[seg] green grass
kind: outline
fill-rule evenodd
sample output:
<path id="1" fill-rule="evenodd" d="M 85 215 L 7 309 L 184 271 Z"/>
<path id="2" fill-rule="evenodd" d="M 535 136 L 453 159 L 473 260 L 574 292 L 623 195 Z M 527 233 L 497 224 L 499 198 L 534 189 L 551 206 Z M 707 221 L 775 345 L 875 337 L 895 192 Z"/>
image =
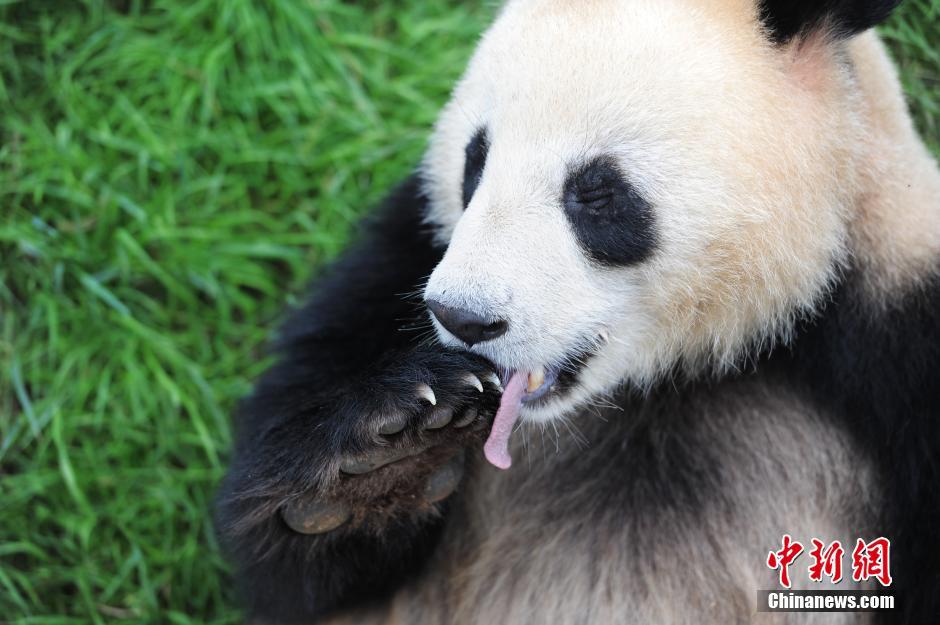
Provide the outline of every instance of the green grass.
<path id="1" fill-rule="evenodd" d="M 912 112 L 923 137 L 935 155 L 940 156 L 940 0 L 906 0 L 888 23 L 881 28 L 882 35 L 891 48 L 898 66 Z"/>
<path id="2" fill-rule="evenodd" d="M 228 414 L 266 364 L 262 347 L 278 317 L 317 267 L 340 249 L 357 217 L 412 167 L 421 153 L 428 129 L 494 8 L 489 2 L 282 0 L 63 2 L 0 0 L 0 195 L 0 621 L 41 624 L 125 622 L 232 623 L 239 619 L 210 524 L 209 505 L 230 444 Z M 887 28 L 920 124 L 937 151 L 940 120 L 940 0 L 910 2 Z"/>
<path id="3" fill-rule="evenodd" d="M 202 0 L 194 2 L 57 4 L 44 11 L 32 0 L 3 7 L 0 47 L 2 117 L 0 256 L 0 567 L 0 618 L 25 623 L 110 622 L 224 623 L 237 620 L 207 511 L 230 444 L 229 411 L 265 364 L 262 347 L 284 306 L 322 261 L 338 252 L 355 219 L 417 161 L 437 110 L 462 68 L 489 11 L 478 4 L 311 1 Z"/>

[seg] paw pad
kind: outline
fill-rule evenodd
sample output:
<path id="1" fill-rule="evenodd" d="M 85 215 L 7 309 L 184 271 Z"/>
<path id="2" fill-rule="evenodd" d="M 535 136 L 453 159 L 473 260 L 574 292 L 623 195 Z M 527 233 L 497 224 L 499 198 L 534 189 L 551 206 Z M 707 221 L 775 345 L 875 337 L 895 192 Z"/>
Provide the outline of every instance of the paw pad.
<path id="1" fill-rule="evenodd" d="M 425 488 L 424 495 L 426 500 L 430 503 L 436 503 L 446 498 L 455 491 L 463 476 L 464 468 L 465 452 L 461 449 L 453 458 L 431 475 Z"/>
<path id="2" fill-rule="evenodd" d="M 340 471 L 347 474 L 358 475 L 369 473 L 389 464 L 418 454 L 424 451 L 425 447 L 409 447 L 405 448 L 384 447 L 377 448 L 370 452 L 346 458 L 340 463 Z"/>
<path id="3" fill-rule="evenodd" d="M 320 500 L 310 500 L 300 499 L 285 506 L 281 513 L 283 519 L 288 526 L 295 531 L 302 534 L 318 534 L 331 531 L 343 525 L 351 516 L 351 511 L 348 506 L 340 502 L 327 502 Z"/>

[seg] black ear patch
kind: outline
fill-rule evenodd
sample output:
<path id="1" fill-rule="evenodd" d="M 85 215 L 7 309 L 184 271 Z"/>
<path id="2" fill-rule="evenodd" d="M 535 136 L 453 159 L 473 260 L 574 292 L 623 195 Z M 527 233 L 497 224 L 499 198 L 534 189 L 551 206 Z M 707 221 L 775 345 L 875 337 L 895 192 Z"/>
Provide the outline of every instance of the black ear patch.
<path id="1" fill-rule="evenodd" d="M 656 242 L 654 216 L 650 205 L 625 178 L 613 160 L 608 157 L 601 157 L 571 172 L 565 184 L 562 199 L 565 213 L 582 247 L 590 258 L 602 264 L 617 266 L 633 264 L 648 258 L 654 249 Z"/>
<path id="2" fill-rule="evenodd" d="M 799 35 L 805 35 L 820 27 L 825 26 L 832 29 L 834 35 L 841 38 L 849 37 L 875 26 L 886 19 L 902 0 L 760 0 L 759 10 L 761 19 L 775 43 L 784 43 Z"/>
<path id="3" fill-rule="evenodd" d="M 465 156 L 464 173 L 462 187 L 462 197 L 464 210 L 468 206 L 480 182 L 488 153 L 489 143 L 486 128 L 479 128 L 465 148 Z"/>

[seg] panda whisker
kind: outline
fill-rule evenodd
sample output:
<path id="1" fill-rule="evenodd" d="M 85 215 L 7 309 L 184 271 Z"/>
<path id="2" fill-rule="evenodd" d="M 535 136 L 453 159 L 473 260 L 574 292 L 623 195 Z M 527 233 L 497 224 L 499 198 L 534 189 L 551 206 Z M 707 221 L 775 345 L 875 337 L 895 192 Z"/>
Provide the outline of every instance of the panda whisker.
<path id="1" fill-rule="evenodd" d="M 589 446 L 589 442 L 587 438 L 569 417 L 563 417 L 558 421 L 566 428 L 578 447 L 581 449 L 587 449 Z"/>
<path id="2" fill-rule="evenodd" d="M 471 113 L 460 101 L 455 101 L 456 107 L 460 112 L 471 127 L 477 128 L 484 126 L 484 121 L 481 115 L 475 113 Z"/>
<path id="3" fill-rule="evenodd" d="M 626 411 L 623 407 L 617 404 L 611 399 L 605 396 L 598 396 L 591 399 L 588 403 L 588 407 L 592 409 L 597 417 L 604 421 L 608 420 L 602 415 L 601 410 L 602 409 L 616 410 L 622 412 Z"/>
<path id="4" fill-rule="evenodd" d="M 526 460 L 527 465 L 531 470 L 532 463 L 531 454 L 530 439 L 530 432 L 528 428 L 523 428 L 522 434 L 523 438 L 523 447 L 524 453 Z"/>

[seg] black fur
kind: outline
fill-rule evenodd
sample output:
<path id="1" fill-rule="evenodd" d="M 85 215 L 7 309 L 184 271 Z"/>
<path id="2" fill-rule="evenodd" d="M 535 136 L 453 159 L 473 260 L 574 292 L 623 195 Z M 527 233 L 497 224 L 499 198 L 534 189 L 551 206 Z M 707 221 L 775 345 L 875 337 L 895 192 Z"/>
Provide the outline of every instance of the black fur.
<path id="1" fill-rule="evenodd" d="M 347 604 L 352 598 L 359 604 L 378 597 L 416 571 L 436 543 L 445 510 L 439 506 L 423 515 L 408 514 L 390 518 L 382 527 L 360 526 L 319 535 L 299 535 L 288 528 L 279 514 L 284 505 L 327 487 L 337 477 L 331 474 L 341 453 L 354 452 L 368 445 L 361 427 L 363 420 L 402 401 L 413 401 L 416 381 L 439 383 L 453 396 L 448 380 L 482 364 L 477 359 L 419 343 L 420 335 L 406 327 L 427 315 L 404 295 L 415 291 L 442 256 L 420 222 L 427 204 L 414 177 L 393 194 L 379 214 L 368 222 L 359 241 L 318 283 L 314 298 L 288 321 L 278 346 L 280 361 L 263 378 L 240 409 L 234 460 L 219 497 L 217 523 L 222 540 L 237 564 L 240 589 L 251 616 L 283 623 L 304 622 Z"/>
<path id="2" fill-rule="evenodd" d="M 485 128 L 479 128 L 465 148 L 465 157 L 464 174 L 462 184 L 462 198 L 464 209 L 468 206 L 480 182 L 488 153 L 489 143 L 487 132 Z"/>
<path id="3" fill-rule="evenodd" d="M 777 43 L 784 43 L 797 36 L 805 35 L 821 27 L 829 27 L 834 36 L 846 38 L 873 27 L 885 20 L 902 0 L 762 0 L 760 7 L 760 17 L 772 39 Z"/>
<path id="4" fill-rule="evenodd" d="M 817 319 L 807 323 L 791 350 L 781 350 L 766 364 L 784 368 L 815 402 L 826 407 L 858 441 L 880 468 L 884 483 L 882 533 L 892 540 L 892 574 L 895 581 L 890 590 L 897 595 L 897 610 L 878 613 L 886 624 L 940 623 L 940 431 L 940 265 L 933 277 L 905 293 L 899 293 L 884 308 L 874 304 L 864 291 L 856 274 L 851 274 L 837 290 L 823 314 Z"/>
<path id="5" fill-rule="evenodd" d="M 625 265 L 637 263 L 649 257 L 655 247 L 656 242 L 653 212 L 648 202 L 640 196 L 619 170 L 613 159 L 603 157 L 594 160 L 570 173 L 564 187 L 562 200 L 565 213 L 585 253 L 597 262 L 607 265 Z"/>

